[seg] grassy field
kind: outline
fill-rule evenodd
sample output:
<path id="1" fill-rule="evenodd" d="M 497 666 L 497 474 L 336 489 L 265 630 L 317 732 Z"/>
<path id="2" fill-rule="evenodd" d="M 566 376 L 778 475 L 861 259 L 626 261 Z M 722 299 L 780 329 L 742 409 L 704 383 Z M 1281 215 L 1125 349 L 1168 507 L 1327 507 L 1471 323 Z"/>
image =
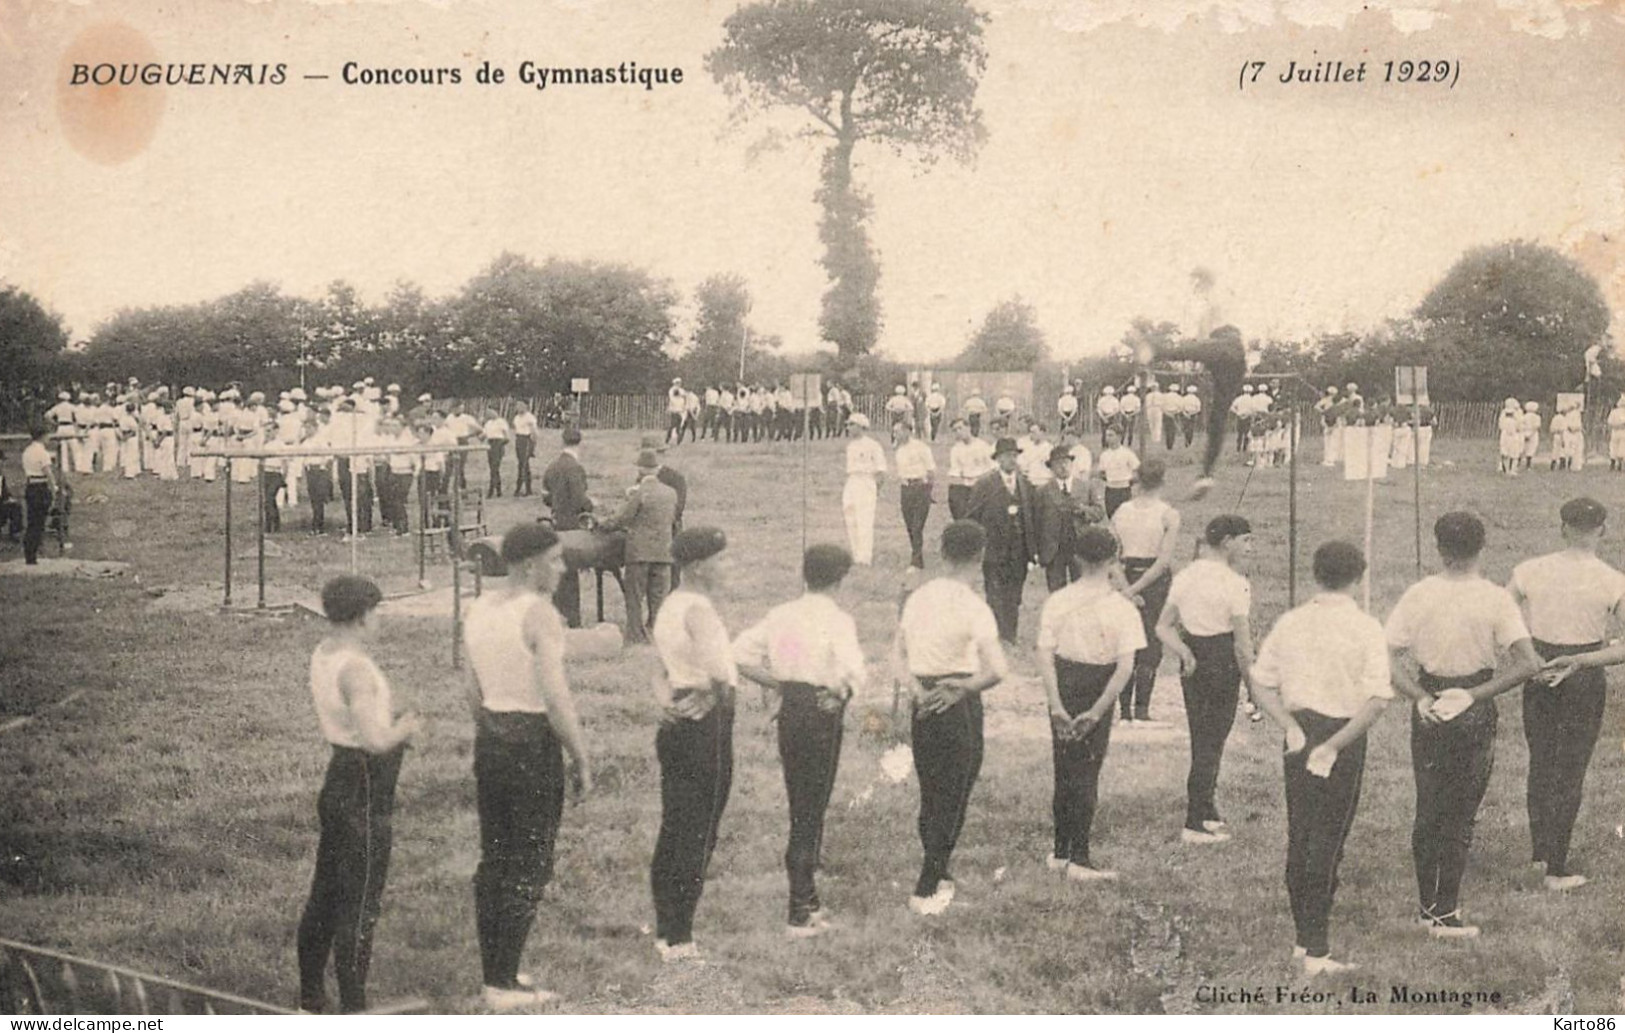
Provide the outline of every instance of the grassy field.
<path id="1" fill-rule="evenodd" d="M 1410 926 L 1415 892 L 1407 842 L 1414 801 L 1406 722 L 1397 707 L 1374 728 L 1362 805 L 1350 838 L 1332 930 L 1334 952 L 1364 966 L 1353 978 L 1327 983 L 1328 1001 L 1274 1001 L 1306 983 L 1288 964 L 1293 935 L 1282 877 L 1286 833 L 1276 733 L 1238 719 L 1218 791 L 1237 838 L 1218 849 L 1181 848 L 1185 741 L 1121 735 L 1105 763 L 1096 857 L 1123 874 L 1114 888 L 1070 886 L 1048 870 L 1050 751 L 1030 649 L 1044 588 L 1030 578 L 1015 678 L 990 694 L 988 755 L 955 863 L 959 897 L 942 919 L 916 919 L 904 907 L 918 861 L 916 784 L 886 781 L 876 761 L 889 743 L 890 686 L 876 685 L 853 723 L 829 819 L 821 891 L 840 929 L 808 943 L 784 940 L 786 803 L 770 725 L 756 705 L 738 716 L 736 781 L 696 929 L 711 963 L 662 968 L 651 945 L 647 870 L 659 817 L 653 709 L 645 694 L 648 650 L 573 666 L 571 676 L 598 763 L 598 792 L 564 818 L 558 872 L 531 939 L 526 962 L 577 1012 L 955 1012 L 1462 1011 L 1462 1006 L 1392 1004 L 1390 987 L 1499 993 L 1481 1012 L 1620 1011 L 1623 726 L 1618 705 L 1610 708 L 1577 831 L 1573 858 L 1594 883 L 1566 897 L 1545 893 L 1529 869 L 1523 790 L 1526 762 L 1516 693 L 1504 698 L 1495 774 L 1481 817 L 1463 897 L 1484 937 L 1464 944 L 1430 941 Z M 129 561 L 132 576 L 106 580 L 0 577 L 0 724 L 83 689 L 83 697 L 0 739 L 0 927 L 5 935 L 286 1005 L 296 998 L 294 931 L 315 856 L 315 798 L 326 759 L 309 701 L 305 670 L 321 622 L 172 605 L 185 588 L 219 587 L 222 557 L 221 486 L 81 479 L 73 555 Z M 469 724 L 444 620 L 394 618 L 377 649 L 403 703 L 421 710 L 428 726 L 402 768 L 393 862 L 371 980 L 374 1002 L 424 994 L 439 1011 L 473 1010 L 479 981 L 470 878 L 478 857 Z M 737 559 L 735 586 L 719 607 L 732 630 L 797 592 L 803 483 L 799 445 L 704 445 L 676 448 L 669 460 L 690 478 L 689 522 L 724 526 Z M 1470 508 L 1490 524 L 1487 574 L 1503 581 L 1516 560 L 1556 546 L 1556 509 L 1567 496 L 1588 492 L 1621 509 L 1623 479 L 1602 468 L 1505 480 L 1494 475 L 1493 442 L 1441 442 L 1424 485 L 1424 516 Z M 1183 506 L 1187 540 L 1214 513 L 1239 509 L 1258 528 L 1251 571 L 1259 633 L 1286 607 L 1287 475 L 1228 466 L 1210 498 Z M 882 493 L 875 567 L 855 572 L 841 591 L 874 661 L 888 648 L 908 555 L 893 483 Z M 1409 474 L 1378 487 L 1373 609 L 1383 615 L 1415 573 Z M 1313 545 L 1332 536 L 1360 539 L 1364 489 L 1306 463 L 1300 481 L 1302 599 Z M 305 510 L 294 512 L 268 566 L 273 583 L 312 589 L 347 564 L 347 546 L 303 534 Z M 839 442 L 811 443 L 806 540 L 841 540 Z M 632 473 L 635 434 L 591 434 L 583 453 L 598 499 L 616 497 Z M 362 570 L 399 589 L 416 580 L 411 539 L 373 538 L 361 546 Z M 535 500 L 498 499 L 488 510 L 493 532 L 539 513 Z M 1263 991 L 1270 1003 L 1202 1004 L 1202 986 Z M 1163 682 L 1153 709 L 1179 721 L 1176 686 Z M 1190 453 L 1174 453 L 1176 493 L 1191 483 Z M 940 498 L 927 529 L 934 536 L 948 517 Z M 237 510 L 246 541 L 253 512 Z"/>

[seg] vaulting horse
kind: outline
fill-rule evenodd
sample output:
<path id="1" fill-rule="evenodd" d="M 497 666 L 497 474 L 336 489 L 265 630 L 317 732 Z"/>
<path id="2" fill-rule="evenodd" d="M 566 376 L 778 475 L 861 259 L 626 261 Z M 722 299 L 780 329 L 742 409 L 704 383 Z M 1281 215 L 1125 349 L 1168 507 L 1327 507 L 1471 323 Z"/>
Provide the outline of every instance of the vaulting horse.
<path id="1" fill-rule="evenodd" d="M 610 531 L 593 529 L 557 531 L 563 547 L 563 557 L 568 571 L 592 571 L 595 581 L 598 623 L 604 623 L 604 581 L 606 573 L 613 578 L 625 599 L 624 572 L 626 535 L 625 531 Z M 470 543 L 468 557 L 477 564 L 482 576 L 491 577 L 506 576 L 506 567 L 500 556 L 500 536 L 488 536 Z M 551 517 L 542 516 L 536 522 L 552 527 Z"/>

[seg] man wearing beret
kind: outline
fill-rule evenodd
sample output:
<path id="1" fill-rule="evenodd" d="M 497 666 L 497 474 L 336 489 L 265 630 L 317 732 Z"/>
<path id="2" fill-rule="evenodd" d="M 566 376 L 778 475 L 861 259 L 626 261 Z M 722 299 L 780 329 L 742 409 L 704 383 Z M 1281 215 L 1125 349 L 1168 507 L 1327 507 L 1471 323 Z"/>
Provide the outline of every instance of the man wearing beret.
<path id="1" fill-rule="evenodd" d="M 676 492 L 658 479 L 660 461 L 653 450 L 642 450 L 637 461 L 638 483 L 628 491 L 627 499 L 620 510 L 601 525 L 607 530 L 623 530 L 627 532 L 625 556 L 625 598 L 627 617 L 627 642 L 647 643 L 647 627 L 651 625 L 670 586 L 672 560 L 671 547 L 677 507 Z M 647 602 L 647 621 L 643 610 Z"/>
<path id="2" fill-rule="evenodd" d="M 1037 537 L 1034 525 L 1035 490 L 1018 470 L 1019 448 L 1013 438 L 1000 437 L 995 445 L 994 458 L 997 468 L 980 478 L 973 488 L 966 516 L 983 527 L 987 539 L 983 559 L 984 587 L 986 599 L 996 618 L 1001 639 L 1012 644 L 1016 642 L 1020 602 L 1029 564 L 1036 559 Z"/>

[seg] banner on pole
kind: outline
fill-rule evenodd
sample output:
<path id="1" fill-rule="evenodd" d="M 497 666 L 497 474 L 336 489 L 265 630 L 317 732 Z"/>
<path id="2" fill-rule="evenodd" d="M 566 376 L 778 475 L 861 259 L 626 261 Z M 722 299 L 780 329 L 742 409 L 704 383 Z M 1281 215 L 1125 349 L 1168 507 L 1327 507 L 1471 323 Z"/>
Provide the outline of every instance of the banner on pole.
<path id="1" fill-rule="evenodd" d="M 1395 389 L 1394 396 L 1397 404 L 1406 405 L 1429 405 L 1426 366 L 1395 366 Z"/>
<path id="2" fill-rule="evenodd" d="M 571 393 L 576 394 L 584 394 L 589 393 L 590 382 L 589 378 L 571 378 Z"/>

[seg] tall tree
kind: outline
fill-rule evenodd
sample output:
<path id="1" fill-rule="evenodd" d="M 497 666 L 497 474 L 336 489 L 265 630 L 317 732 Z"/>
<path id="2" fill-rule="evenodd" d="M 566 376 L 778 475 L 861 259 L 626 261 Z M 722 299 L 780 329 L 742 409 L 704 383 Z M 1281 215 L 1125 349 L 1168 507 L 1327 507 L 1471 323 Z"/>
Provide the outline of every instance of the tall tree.
<path id="1" fill-rule="evenodd" d="M 49 379 L 54 362 L 69 342 L 60 317 L 46 310 L 31 294 L 14 286 L 0 284 L 0 380 L 8 387 L 15 385 L 37 385 Z"/>
<path id="2" fill-rule="evenodd" d="M 987 17 L 964 0 L 758 0 L 737 10 L 724 21 L 724 43 L 706 56 L 707 69 L 736 101 L 736 118 L 772 108 L 790 108 L 810 118 L 799 135 L 827 142 L 816 199 L 823 211 L 819 232 L 830 285 L 823 298 L 819 330 L 848 363 L 872 349 L 880 331 L 879 266 L 866 230 L 873 203 L 852 180 L 853 155 L 859 141 L 875 141 L 929 164 L 942 154 L 969 162 L 987 136 L 975 100 L 979 76 L 987 62 L 981 32 Z"/>
<path id="3" fill-rule="evenodd" d="M 1585 348 L 1604 341 L 1611 317 L 1598 283 L 1574 262 L 1553 249 L 1524 241 L 1510 241 L 1471 249 L 1461 257 L 1415 311 L 1430 366 L 1430 388 L 1440 396 L 1491 401 L 1509 393 L 1549 397 L 1555 392 L 1572 390 L 1583 381 Z"/>
<path id="4" fill-rule="evenodd" d="M 707 385 L 731 383 L 742 375 L 751 380 L 777 373 L 777 365 L 763 361 L 782 344 L 778 337 L 764 334 L 748 325 L 748 317 L 752 304 L 749 287 L 744 278 L 736 274 L 718 274 L 708 278 L 695 289 L 698 310 L 690 349 L 679 361 L 679 371 L 693 383 Z"/>
<path id="5" fill-rule="evenodd" d="M 1017 296 L 998 303 L 988 314 L 968 345 L 954 363 L 961 370 L 984 371 L 1030 371 L 1049 360 L 1049 350 L 1042 331 L 1038 326 L 1035 308 Z"/>

